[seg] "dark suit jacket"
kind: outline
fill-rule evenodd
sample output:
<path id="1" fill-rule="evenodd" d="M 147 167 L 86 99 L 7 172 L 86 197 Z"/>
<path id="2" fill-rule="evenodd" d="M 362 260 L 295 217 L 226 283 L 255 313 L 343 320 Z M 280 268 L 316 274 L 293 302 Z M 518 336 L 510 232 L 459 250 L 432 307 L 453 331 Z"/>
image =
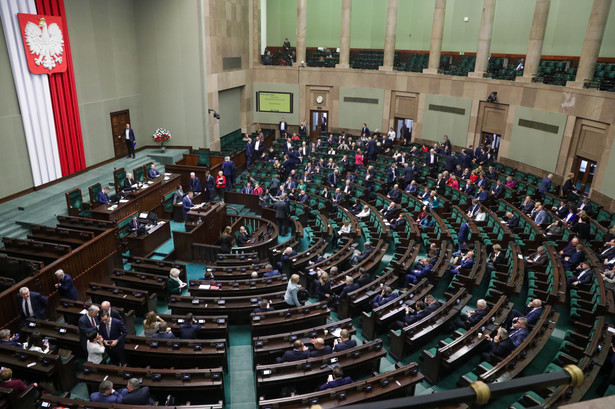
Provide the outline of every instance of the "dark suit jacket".
<path id="1" fill-rule="evenodd" d="M 509 337 L 499 342 L 492 342 L 491 354 L 497 357 L 503 358 L 507 356 L 514 350 L 515 346 Z"/>
<path id="2" fill-rule="evenodd" d="M 196 192 L 202 192 L 203 190 L 200 180 L 196 175 L 194 178 L 190 178 L 189 184 L 190 188 L 191 191 Z"/>
<path id="3" fill-rule="evenodd" d="M 101 322 L 99 325 L 99 332 L 104 340 L 117 340 L 118 342 L 115 348 L 123 349 L 124 345 L 124 339 L 127 334 L 127 330 L 122 321 L 114 318 L 112 318 L 111 323 L 111 330 L 108 334 L 107 330 L 107 326 Z"/>
<path id="4" fill-rule="evenodd" d="M 493 262 L 494 265 L 503 264 L 507 264 L 507 262 L 505 254 L 503 251 L 500 251 L 497 256 L 494 257 Z"/>
<path id="5" fill-rule="evenodd" d="M 309 358 L 309 352 L 308 350 L 304 351 L 298 351 L 294 349 L 290 351 L 286 351 L 283 355 L 281 359 L 281 362 L 288 362 L 297 361 Z"/>
<path id="6" fill-rule="evenodd" d="M 519 217 L 515 215 L 514 214 L 512 218 L 507 220 L 507 223 L 510 228 L 514 228 L 518 226 L 519 224 Z"/>
<path id="7" fill-rule="evenodd" d="M 288 132 L 288 125 L 286 121 L 280 121 L 278 125 L 278 129 L 280 132 L 280 133 L 284 132 Z"/>
<path id="8" fill-rule="evenodd" d="M 318 350 L 317 349 L 313 349 L 309 351 L 309 356 L 310 358 L 315 357 L 319 357 L 330 354 L 332 353 L 332 349 L 329 345 L 325 345 L 322 349 Z"/>
<path id="9" fill-rule="evenodd" d="M 98 194 L 97 198 L 97 202 L 103 204 L 105 204 L 110 203 L 110 199 L 109 196 L 102 191 L 101 190 Z"/>
<path id="10" fill-rule="evenodd" d="M 71 276 L 65 273 L 63 278 L 60 282 L 59 292 L 61 297 L 73 300 L 76 300 L 78 295 L 77 290 L 74 286 L 73 280 Z"/>
<path id="11" fill-rule="evenodd" d="M 341 300 L 342 299 L 346 298 L 347 294 L 358 289 L 360 284 L 354 283 L 353 284 L 347 285 L 344 287 L 340 295 Z"/>
<path id="12" fill-rule="evenodd" d="M 333 380 L 324 384 L 319 387 L 319 390 L 324 390 L 341 386 L 352 383 L 353 382 L 351 378 L 349 377 L 343 377 L 345 378 L 335 379 Z"/>
<path id="13" fill-rule="evenodd" d="M 34 318 L 41 319 L 46 319 L 46 310 L 48 303 L 47 298 L 42 295 L 38 292 L 30 291 L 30 296 L 32 308 L 31 312 Z M 23 309 L 23 299 L 19 293 L 17 297 L 21 318 L 23 321 L 27 318 Z"/>
<path id="14" fill-rule="evenodd" d="M 543 253 L 537 260 L 532 262 L 532 265 L 545 266 L 548 260 L 548 256 L 547 253 Z M 533 260 L 538 254 L 539 253 L 535 252 L 531 254 L 530 254 L 528 258 L 529 260 Z"/>
<path id="15" fill-rule="evenodd" d="M 481 310 L 479 309 L 476 310 L 475 313 L 469 316 L 466 322 L 468 323 L 470 327 L 475 325 L 479 322 L 488 314 L 490 310 L 489 306 L 485 307 L 487 308 Z"/>
<path id="16" fill-rule="evenodd" d="M 588 284 L 592 281 L 594 273 L 593 269 L 589 269 L 589 271 L 584 274 L 582 272 L 577 275 L 575 281 L 579 281 L 580 284 Z"/>
<path id="17" fill-rule="evenodd" d="M 200 325 L 196 324 L 186 323 L 184 323 L 180 325 L 180 338 L 183 339 L 198 339 L 198 332 L 200 328 Z"/>
<path id="18" fill-rule="evenodd" d="M 525 340 L 529 333 L 529 329 L 527 328 L 522 328 L 520 329 L 511 331 L 509 335 L 509 338 L 516 348 L 517 347 Z"/>
<path id="19" fill-rule="evenodd" d="M 288 208 L 285 202 L 280 200 L 276 201 L 273 205 L 273 209 L 275 210 L 277 219 L 284 219 L 288 218 L 289 214 Z"/>
<path id="20" fill-rule="evenodd" d="M 338 352 L 352 348 L 357 346 L 357 342 L 354 340 L 351 339 L 340 342 L 334 346 L 333 351 L 334 352 Z"/>
<path id="21" fill-rule="evenodd" d="M 135 389 L 130 393 L 127 388 L 123 388 L 120 392 L 123 398 L 122 404 L 146 405 L 150 405 L 154 403 L 154 400 L 150 396 L 149 387 L 145 386 Z"/>
<path id="22" fill-rule="evenodd" d="M 401 198 L 402 194 L 400 189 L 392 189 L 388 194 L 389 198 L 394 201 L 399 201 Z"/>
<path id="23" fill-rule="evenodd" d="M 98 328 L 92 325 L 90 318 L 87 314 L 83 314 L 78 321 L 78 325 L 80 336 L 80 343 L 85 350 L 87 350 L 87 339 L 86 337 L 89 332 Z M 96 324 L 98 325 L 100 321 L 98 316 L 93 317 Z"/>
<path id="24" fill-rule="evenodd" d="M 132 186 L 133 185 L 137 183 L 136 180 L 132 179 L 125 178 L 123 182 L 123 189 L 130 189 Z"/>

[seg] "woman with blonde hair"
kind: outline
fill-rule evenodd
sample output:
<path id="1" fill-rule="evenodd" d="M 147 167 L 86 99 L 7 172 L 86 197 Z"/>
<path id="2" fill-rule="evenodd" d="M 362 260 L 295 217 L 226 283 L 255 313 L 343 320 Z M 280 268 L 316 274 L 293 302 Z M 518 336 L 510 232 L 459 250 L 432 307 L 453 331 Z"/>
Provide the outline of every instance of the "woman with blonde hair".
<path id="1" fill-rule="evenodd" d="M 166 322 L 157 315 L 155 311 L 149 311 L 146 315 L 143 325 L 144 329 L 144 336 L 149 337 L 153 336 L 154 334 L 158 332 L 160 327 L 166 326 Z"/>
<path id="2" fill-rule="evenodd" d="M 286 292 L 284 296 L 284 300 L 289 307 L 297 307 L 302 306 L 298 299 L 297 295 L 300 287 L 299 280 L 300 282 L 300 276 L 297 274 L 293 274 L 289 279 Z"/>
<path id="3" fill-rule="evenodd" d="M 219 240 L 219 243 L 221 247 L 220 252 L 223 253 L 227 254 L 231 252 L 232 244 L 233 246 L 233 241 L 232 230 L 230 226 L 227 226 L 224 230 Z"/>
<path id="4" fill-rule="evenodd" d="M 187 285 L 179 278 L 180 270 L 176 268 L 171 268 L 169 276 L 167 282 L 167 291 L 169 295 L 181 295 L 182 289 Z"/>

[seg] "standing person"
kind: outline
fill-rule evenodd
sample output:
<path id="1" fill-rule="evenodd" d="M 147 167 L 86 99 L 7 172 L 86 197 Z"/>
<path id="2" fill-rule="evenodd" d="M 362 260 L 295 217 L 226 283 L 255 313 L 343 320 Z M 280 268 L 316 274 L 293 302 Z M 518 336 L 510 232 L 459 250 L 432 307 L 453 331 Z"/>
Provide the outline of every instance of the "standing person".
<path id="1" fill-rule="evenodd" d="M 307 137 L 308 131 L 308 129 L 306 121 L 305 120 L 301 122 L 299 129 L 299 136 L 304 138 Z"/>
<path id="2" fill-rule="evenodd" d="M 206 171 L 205 182 L 205 188 L 210 202 L 214 201 L 216 194 L 216 182 L 215 177 L 211 175 L 209 171 Z"/>
<path id="3" fill-rule="evenodd" d="M 184 219 L 185 222 L 189 221 L 189 217 L 187 213 L 195 207 L 192 201 L 194 194 L 191 190 L 183 197 L 182 202 L 182 207 Z"/>
<path id="4" fill-rule="evenodd" d="M 87 333 L 87 358 L 87 362 L 91 362 L 95 364 L 99 364 L 103 361 L 104 357 L 105 350 L 104 341 L 96 329 L 94 329 Z"/>
<path id="5" fill-rule="evenodd" d="M 246 168 L 249 169 L 253 160 L 254 152 L 254 148 L 252 144 L 252 139 L 246 134 L 247 139 L 246 144 L 246 162 L 247 160 Z"/>
<path id="6" fill-rule="evenodd" d="M 104 341 L 104 345 L 106 346 L 111 362 L 116 365 L 124 365 L 126 362 L 124 348 L 124 339 L 127 334 L 127 330 L 122 321 L 118 319 L 114 318 L 104 312 L 101 316 L 101 321 L 99 325 L 99 331 Z"/>
<path id="7" fill-rule="evenodd" d="M 180 270 L 176 268 L 171 268 L 169 276 L 167 282 L 167 291 L 169 295 L 181 295 L 182 289 L 188 285 L 179 278 L 180 274 Z"/>
<path id="8" fill-rule="evenodd" d="M 218 176 L 216 178 L 216 189 L 217 195 L 221 196 L 221 200 L 223 203 L 224 196 L 224 192 L 226 188 L 227 181 L 225 175 L 224 177 L 223 172 L 222 170 L 218 172 Z"/>
<path id="9" fill-rule="evenodd" d="M 220 252 L 221 253 L 227 254 L 231 252 L 232 244 L 233 246 L 233 241 L 232 230 L 230 226 L 226 226 L 219 240 L 219 243 L 221 247 Z"/>
<path id="10" fill-rule="evenodd" d="M 176 191 L 174 192 L 173 199 L 173 204 L 175 204 L 182 203 L 183 197 L 184 199 L 184 194 L 183 189 L 181 185 L 178 185 Z"/>
<path id="11" fill-rule="evenodd" d="M 297 295 L 300 288 L 301 287 L 299 283 L 301 277 L 297 274 L 293 274 L 289 279 L 285 295 L 284 296 L 284 300 L 289 307 L 297 307 L 302 306 L 298 299 Z"/>
<path id="12" fill-rule="evenodd" d="M 279 230 L 280 235 L 284 236 L 288 236 L 288 228 L 289 210 L 285 200 L 287 194 L 283 193 L 279 201 L 278 199 L 273 205 L 273 208 L 276 212 L 276 220 L 278 224 Z"/>
<path id="13" fill-rule="evenodd" d="M 19 294 L 17 298 L 20 308 L 20 329 L 24 324 L 26 319 L 31 317 L 39 319 L 46 319 L 46 310 L 48 303 L 47 298 L 37 292 L 31 292 L 26 286 L 19 289 Z"/>
<path id="14" fill-rule="evenodd" d="M 78 321 L 78 325 L 80 336 L 80 343 L 84 351 L 88 352 L 87 343 L 88 338 L 89 340 L 88 334 L 93 331 L 97 331 L 99 323 L 98 315 L 100 310 L 98 306 L 92 304 L 87 310 L 86 314 L 81 315 Z"/>
<path id="15" fill-rule="evenodd" d="M 124 138 L 128 152 L 127 158 L 135 158 L 135 149 L 136 141 L 134 132 L 129 123 L 126 123 L 125 130 L 122 134 L 118 136 L 118 139 Z"/>
<path id="16" fill-rule="evenodd" d="M 66 299 L 76 300 L 78 296 L 77 291 L 74 285 L 72 277 L 64 272 L 63 270 L 59 269 L 54 273 L 58 283 L 55 284 L 55 288 L 57 288 L 59 293 L 62 298 L 68 298 Z"/>
<path id="17" fill-rule="evenodd" d="M 288 126 L 286 120 L 285 122 L 285 118 L 281 118 L 281 120 L 278 125 L 279 135 L 280 138 L 284 137 L 288 129 Z"/>
<path id="18" fill-rule="evenodd" d="M 190 175 L 189 186 L 189 190 L 198 193 L 202 192 L 203 190 L 200 180 L 196 175 L 195 172 L 191 172 Z"/>
<path id="19" fill-rule="evenodd" d="M 221 166 L 222 171 L 224 176 L 226 180 L 226 186 L 225 190 L 230 191 L 234 182 L 235 165 L 231 160 L 229 156 L 226 156 L 224 161 Z"/>

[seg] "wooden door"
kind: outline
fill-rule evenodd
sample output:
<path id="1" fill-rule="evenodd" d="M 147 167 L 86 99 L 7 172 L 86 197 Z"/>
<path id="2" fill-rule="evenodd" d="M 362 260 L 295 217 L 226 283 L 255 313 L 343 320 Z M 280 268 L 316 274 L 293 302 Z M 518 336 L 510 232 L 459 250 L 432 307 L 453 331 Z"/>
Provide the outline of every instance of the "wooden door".
<path id="1" fill-rule="evenodd" d="M 574 171 L 574 178 L 575 186 L 580 195 L 588 195 L 597 169 L 597 162 L 578 156 L 575 158 Z"/>
<path id="2" fill-rule="evenodd" d="M 323 133 L 328 131 L 328 111 L 312 110 L 314 111 L 310 111 L 310 141 L 314 141 L 320 137 Z"/>
<path id="3" fill-rule="evenodd" d="M 112 136 L 114 151 L 115 158 L 124 157 L 128 155 L 127 146 L 126 148 L 125 138 L 118 138 L 119 135 L 123 135 L 126 128 L 126 124 L 130 122 L 130 117 L 129 110 L 124 110 L 110 113 Z"/>

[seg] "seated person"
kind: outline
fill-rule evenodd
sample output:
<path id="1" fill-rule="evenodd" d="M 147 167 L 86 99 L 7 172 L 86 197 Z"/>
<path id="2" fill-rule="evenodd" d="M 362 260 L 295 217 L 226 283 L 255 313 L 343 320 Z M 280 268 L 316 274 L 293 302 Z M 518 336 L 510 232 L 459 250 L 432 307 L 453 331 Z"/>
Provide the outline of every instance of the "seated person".
<path id="1" fill-rule="evenodd" d="M 493 245 L 493 252 L 488 259 L 487 265 L 486 267 L 488 271 L 495 271 L 498 265 L 506 265 L 507 263 L 506 255 L 502 250 L 500 244 L 497 243 Z"/>
<path id="2" fill-rule="evenodd" d="M 576 246 L 576 250 L 570 257 L 566 256 L 563 257 L 562 265 L 566 271 L 574 271 L 585 258 L 585 252 L 583 251 L 584 247 L 581 243 Z"/>
<path id="3" fill-rule="evenodd" d="M 415 284 L 423 278 L 427 277 L 433 268 L 430 257 L 426 257 L 418 261 L 414 269 L 405 275 L 405 279 L 402 288 L 407 288 L 411 284 Z"/>
<path id="4" fill-rule="evenodd" d="M 388 206 L 382 209 L 381 213 L 382 213 L 384 219 L 387 220 L 394 219 L 392 218 L 396 217 L 398 211 L 397 206 L 395 202 L 390 202 Z"/>
<path id="5" fill-rule="evenodd" d="M 347 329 L 343 329 L 340 333 L 340 337 L 334 341 L 334 345 L 333 352 L 338 352 L 358 346 L 357 345 L 357 341 L 350 339 L 350 335 Z"/>
<path id="6" fill-rule="evenodd" d="M 286 351 L 280 359 L 280 357 L 276 358 L 276 363 L 280 363 L 297 361 L 309 358 L 309 351 L 307 346 L 305 346 L 301 340 L 298 339 L 293 342 L 293 349 L 290 351 Z"/>
<path id="7" fill-rule="evenodd" d="M 526 262 L 530 267 L 534 266 L 535 267 L 543 267 L 547 264 L 548 258 L 546 251 L 543 246 L 539 246 L 537 251 L 531 254 L 526 258 Z"/>
<path id="8" fill-rule="evenodd" d="M 12 389 L 19 395 L 24 392 L 29 388 L 22 380 L 18 379 L 12 379 L 13 373 L 11 368 L 3 367 L 0 371 L 0 388 Z M 31 386 L 37 387 L 38 386 L 35 382 Z"/>
<path id="9" fill-rule="evenodd" d="M 154 405 L 154 399 L 150 395 L 149 387 L 145 386 L 142 387 L 139 380 L 136 378 L 130 378 L 127 383 L 127 387 L 119 391 L 122 396 L 122 404 L 145 405 Z"/>
<path id="10" fill-rule="evenodd" d="M 237 235 L 236 243 L 238 247 L 243 247 L 247 245 L 250 240 L 250 236 L 245 226 L 241 226 L 239 231 Z"/>
<path id="11" fill-rule="evenodd" d="M 534 325 L 539 319 L 544 309 L 542 306 L 542 301 L 539 299 L 532 299 L 528 304 L 526 308 L 524 313 L 521 312 L 515 309 L 511 311 L 503 325 L 505 328 L 509 328 L 513 324 L 521 317 L 527 318 L 528 325 Z"/>
<path id="12" fill-rule="evenodd" d="M 396 321 L 388 327 L 391 329 L 400 329 L 419 321 L 437 310 L 442 304 L 434 298 L 430 293 L 424 299 L 424 301 L 417 301 L 414 306 L 414 309 L 408 306 L 405 310 L 406 313 L 402 321 Z"/>
<path id="13" fill-rule="evenodd" d="M 343 371 L 341 367 L 337 365 L 333 370 L 332 374 L 328 376 L 326 383 L 320 386 L 318 390 L 324 390 L 352 383 L 354 381 L 349 377 L 344 377 Z"/>
<path id="14" fill-rule="evenodd" d="M 386 286 L 382 289 L 381 293 L 374 296 L 370 302 L 372 309 L 382 306 L 395 299 L 399 295 L 395 292 L 393 292 L 392 287 Z"/>
<path id="15" fill-rule="evenodd" d="M 351 258 L 351 263 L 353 264 L 357 264 L 368 258 L 372 253 L 375 250 L 372 246 L 371 242 L 367 241 L 364 244 L 364 251 L 360 253 L 357 249 Z"/>
<path id="16" fill-rule="evenodd" d="M 148 171 L 148 177 L 152 179 L 156 178 L 156 177 L 160 176 L 160 172 L 156 169 L 154 164 L 151 164 L 150 168 Z"/>
<path id="17" fill-rule="evenodd" d="M 136 215 L 133 215 L 129 224 L 128 229 L 129 233 L 136 236 L 138 235 L 139 231 L 142 226 L 138 219 Z"/>
<path id="18" fill-rule="evenodd" d="M 473 251 L 469 251 L 460 258 L 459 256 L 456 256 L 453 261 L 452 266 L 449 270 L 451 274 L 459 274 L 462 269 L 472 269 L 474 265 L 475 260 Z"/>
<path id="19" fill-rule="evenodd" d="M 567 278 L 566 284 L 567 288 L 576 287 L 583 284 L 590 284 L 593 278 L 594 272 L 589 262 L 584 260 L 581 264 L 580 273 L 575 272 L 573 276 Z"/>
<path id="20" fill-rule="evenodd" d="M 263 278 L 279 276 L 281 275 L 278 269 L 274 270 L 272 265 L 271 264 L 267 264 L 265 268 L 266 268 L 267 271 L 263 274 Z"/>
<path id="21" fill-rule="evenodd" d="M 339 297 L 341 299 L 345 299 L 349 293 L 358 289 L 359 285 L 356 283 L 354 283 L 354 279 L 350 276 L 346 276 L 345 281 L 346 284 L 343 289 Z"/>
<path id="22" fill-rule="evenodd" d="M 113 389 L 113 382 L 106 380 L 100 383 L 98 392 L 93 392 L 90 396 L 90 401 L 94 402 L 113 403 L 122 403 L 123 399 L 122 395 L 118 392 Z"/>
<path id="23" fill-rule="evenodd" d="M 314 260 L 310 260 L 308 263 L 308 265 L 312 266 L 311 265 L 319 263 L 325 260 L 324 253 L 321 251 L 317 253 L 317 258 Z"/>
<path id="24" fill-rule="evenodd" d="M 102 190 L 98 193 L 97 198 L 97 202 L 103 204 L 108 204 L 112 202 L 109 196 L 108 195 L 110 191 L 110 187 L 106 186 L 102 188 Z"/>
<path id="25" fill-rule="evenodd" d="M 392 230 L 397 231 L 403 231 L 406 225 L 406 220 L 403 213 L 400 213 L 397 218 L 390 221 L 390 226 Z"/>
<path id="26" fill-rule="evenodd" d="M 155 333 L 151 336 L 154 338 L 174 339 L 177 337 L 173 334 L 171 327 L 165 327 L 167 328 L 163 331 Z"/>
<path id="27" fill-rule="evenodd" d="M 518 227 L 519 223 L 519 217 L 515 215 L 511 212 L 507 212 L 505 222 L 508 227 L 512 229 Z"/>
<path id="28" fill-rule="evenodd" d="M 240 192 L 240 193 L 247 194 L 253 194 L 254 192 L 254 188 L 253 188 L 251 183 L 249 182 L 247 182 L 245 186 L 243 186 Z"/>
<path id="29" fill-rule="evenodd" d="M 400 201 L 402 194 L 398 184 L 395 184 L 392 189 L 388 192 L 387 197 L 391 200 L 396 202 Z"/>
<path id="30" fill-rule="evenodd" d="M 509 337 L 514 346 L 514 347 L 518 347 L 525 339 L 529 334 L 528 323 L 526 317 L 521 317 L 513 324 L 513 328 L 509 332 Z"/>
<path id="31" fill-rule="evenodd" d="M 123 190 L 126 191 L 133 191 L 137 189 L 138 188 L 138 184 L 134 179 L 132 174 L 130 173 L 126 173 L 126 176 L 123 182 Z"/>
<path id="32" fill-rule="evenodd" d="M 9 329 L 3 329 L 1 330 L 0 331 L 0 345 L 2 345 L 14 347 L 19 348 L 23 348 L 23 344 L 19 343 L 14 340 L 18 339 L 18 335 L 16 334 L 12 337 Z"/>
<path id="33" fill-rule="evenodd" d="M 490 335 L 486 333 L 485 338 L 489 342 L 486 346 L 484 351 L 481 356 L 482 360 L 493 364 L 493 363 L 506 357 L 514 350 L 515 346 L 508 335 L 508 331 L 504 328 L 500 327 L 497 332 L 497 335 L 492 339 Z"/>
<path id="34" fill-rule="evenodd" d="M 302 204 L 308 204 L 309 200 L 309 196 L 306 193 L 304 189 L 301 189 L 299 194 L 297 197 L 297 201 Z"/>
<path id="35" fill-rule="evenodd" d="M 477 308 L 474 312 L 466 307 L 465 313 L 462 313 L 459 318 L 454 321 L 453 326 L 449 329 L 453 330 L 460 327 L 468 330 L 481 321 L 488 313 L 490 309 L 487 303 L 484 299 L 479 299 L 477 302 Z"/>
<path id="36" fill-rule="evenodd" d="M 576 248 L 579 243 L 579 239 L 577 237 L 573 237 L 564 248 L 560 252 L 559 250 L 559 254 L 562 258 L 567 256 L 569 257 L 573 255 L 576 251 Z"/>
<path id="37" fill-rule="evenodd" d="M 350 210 L 351 213 L 356 216 L 362 212 L 363 208 L 361 204 L 357 199 L 353 204 Z"/>
<path id="38" fill-rule="evenodd" d="M 360 276 L 357 281 L 357 283 L 359 286 L 359 288 L 369 284 L 372 280 L 368 271 L 365 269 L 361 267 L 360 269 L 359 267 Z"/>
<path id="39" fill-rule="evenodd" d="M 365 205 L 360 213 L 357 214 L 357 218 L 360 220 L 369 217 L 370 213 L 370 209 L 368 205 Z"/>
<path id="40" fill-rule="evenodd" d="M 415 180 L 413 180 L 406 186 L 405 191 L 408 193 L 415 196 L 418 191 L 418 187 Z"/>
<path id="41" fill-rule="evenodd" d="M 435 225 L 435 221 L 431 213 L 427 213 L 423 219 L 422 218 L 420 222 L 421 230 L 424 231 L 433 228 Z"/>
<path id="42" fill-rule="evenodd" d="M 333 353 L 332 352 L 332 348 L 328 345 L 326 345 L 323 338 L 315 338 L 311 340 L 312 347 L 310 348 L 309 357 L 311 358 L 315 357 L 319 357 Z"/>
<path id="43" fill-rule="evenodd" d="M 187 313 L 183 323 L 179 326 L 180 332 L 180 339 L 198 339 L 198 333 L 200 329 L 200 325 L 195 320 L 192 313 Z"/>
<path id="44" fill-rule="evenodd" d="M 270 300 L 260 299 L 258 302 L 259 307 L 256 308 L 251 312 L 256 313 L 260 313 L 265 312 L 272 311 L 276 310 L 271 306 L 271 302 Z"/>

